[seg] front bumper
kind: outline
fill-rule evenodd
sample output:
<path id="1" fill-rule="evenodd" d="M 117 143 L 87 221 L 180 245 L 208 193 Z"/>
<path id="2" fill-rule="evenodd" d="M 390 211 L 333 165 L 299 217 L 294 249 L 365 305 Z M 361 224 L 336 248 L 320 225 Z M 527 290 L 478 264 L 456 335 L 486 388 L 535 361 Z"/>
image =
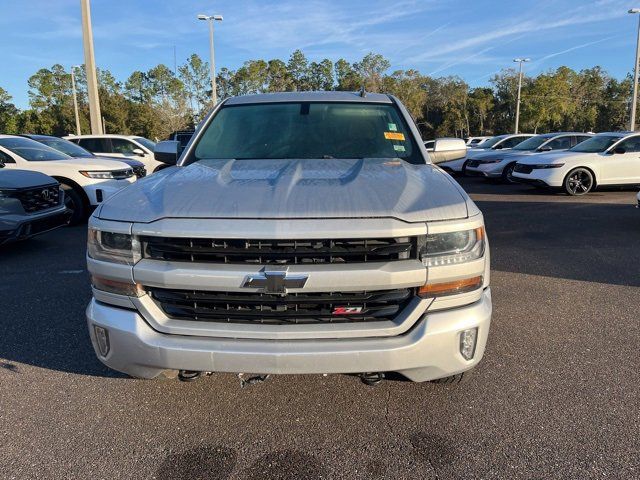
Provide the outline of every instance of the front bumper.
<path id="1" fill-rule="evenodd" d="M 90 202 L 91 206 L 96 206 L 108 199 L 108 198 L 122 189 L 128 186 L 136 180 L 135 176 L 128 179 L 116 180 L 99 180 L 92 183 L 83 185 L 83 188 Z"/>
<path id="2" fill-rule="evenodd" d="M 154 378 L 166 370 L 181 370 L 244 373 L 281 374 L 358 373 L 365 372 L 397 372 L 414 381 L 425 381 L 456 374 L 474 367 L 482 358 L 487 340 L 492 310 L 490 289 L 486 288 L 478 301 L 470 305 L 448 310 L 428 312 L 406 334 L 390 337 L 292 340 L 215 338 L 161 333 L 151 328 L 137 311 L 103 304 L 93 299 L 87 308 L 86 315 L 92 342 L 98 358 L 108 367 L 135 377 Z M 478 333 L 475 354 L 471 360 L 467 360 L 460 354 L 460 335 L 462 331 L 478 327 Z M 94 325 L 108 330 L 110 350 L 105 357 L 100 355 L 95 336 Z"/>
<path id="3" fill-rule="evenodd" d="M 27 239 L 36 235 L 42 234 L 68 224 L 71 214 L 72 213 L 63 206 L 54 210 L 36 214 L 10 215 L 4 215 L 0 217 L 0 244 Z"/>

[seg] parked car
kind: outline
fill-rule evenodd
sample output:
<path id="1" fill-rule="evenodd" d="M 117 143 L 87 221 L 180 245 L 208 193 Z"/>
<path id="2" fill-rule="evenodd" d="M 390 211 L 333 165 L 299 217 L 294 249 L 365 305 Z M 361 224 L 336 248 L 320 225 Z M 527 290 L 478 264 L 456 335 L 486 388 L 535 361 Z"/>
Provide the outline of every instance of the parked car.
<path id="1" fill-rule="evenodd" d="M 73 135 L 64 137 L 66 139 L 77 144 L 95 154 L 102 157 L 111 157 L 117 159 L 135 159 L 141 161 L 145 166 L 147 173 L 152 173 L 167 166 L 154 159 L 154 153 L 155 142 L 143 137 L 127 135 L 106 134 L 102 135 L 85 135 L 77 136 Z"/>
<path id="2" fill-rule="evenodd" d="M 487 140 L 493 137 L 489 136 L 475 136 L 473 137 L 469 137 L 464 139 L 466 144 L 468 148 L 474 148 L 481 145 L 483 143 Z"/>
<path id="3" fill-rule="evenodd" d="M 71 214 L 67 209 L 64 202 L 64 192 L 56 180 L 39 172 L 6 169 L 0 154 L 0 245 L 19 240 L 23 240 L 50 231 L 67 224 Z"/>
<path id="4" fill-rule="evenodd" d="M 477 158 L 481 154 L 489 152 L 493 150 L 504 150 L 512 148 L 533 135 L 529 134 L 507 134 L 493 137 L 487 140 L 480 145 L 472 149 L 469 149 L 465 158 L 443 163 L 438 166 L 451 173 L 465 173 L 467 161 Z"/>
<path id="5" fill-rule="evenodd" d="M 203 372 L 253 372 L 261 374 L 355 373 L 368 383 L 380 380 L 385 372 L 397 372 L 414 381 L 456 382 L 482 359 L 490 324 L 489 250 L 481 212 L 456 182 L 433 165 L 410 115 L 398 99 L 384 94 L 341 92 L 293 92 L 232 97 L 219 103 L 206 119 L 175 168 L 155 173 L 157 181 L 143 179 L 107 202 L 90 218 L 88 244 L 88 268 L 92 276 L 93 298 L 87 309 L 88 328 L 96 354 L 105 365 L 135 377 L 152 378 L 168 371 L 191 380 Z M 173 166 L 178 159 L 178 142 L 170 141 L 157 144 L 155 158 Z"/>
<path id="6" fill-rule="evenodd" d="M 513 177 L 519 181 L 539 186 L 560 188 L 570 195 L 583 195 L 593 190 L 596 186 L 615 185 L 640 185 L 640 134 L 636 132 L 610 132 L 598 134 L 565 152 L 555 153 L 555 152 L 519 159 L 514 169 Z"/>
<path id="7" fill-rule="evenodd" d="M 526 156 L 535 155 L 551 151 L 561 151 L 566 150 L 592 137 L 594 135 L 575 132 L 561 132 L 544 134 L 528 138 L 511 149 L 498 151 L 492 150 L 467 162 L 466 175 L 478 175 L 487 178 L 501 179 L 507 183 L 515 183 L 513 176 L 513 170 L 517 161 Z"/>
<path id="8" fill-rule="evenodd" d="M 36 171 L 46 174 L 56 179 L 65 191 L 65 201 L 68 209 L 72 211 L 70 223 L 75 224 L 81 222 L 93 207 L 97 206 L 113 194 L 132 183 L 135 179 L 132 169 L 124 163 L 114 160 L 99 160 L 75 159 L 59 151 L 28 138 L 10 135 L 0 135 L 0 157 L 6 168 Z"/>
<path id="9" fill-rule="evenodd" d="M 53 136 L 30 134 L 22 134 L 21 136 L 26 137 L 44 144 L 74 158 L 114 160 L 112 157 L 100 157 L 80 146 L 66 139 Z M 137 178 L 141 178 L 146 176 L 146 171 L 145 166 L 141 161 L 128 158 L 118 158 L 118 161 L 125 163 L 132 169 Z"/>

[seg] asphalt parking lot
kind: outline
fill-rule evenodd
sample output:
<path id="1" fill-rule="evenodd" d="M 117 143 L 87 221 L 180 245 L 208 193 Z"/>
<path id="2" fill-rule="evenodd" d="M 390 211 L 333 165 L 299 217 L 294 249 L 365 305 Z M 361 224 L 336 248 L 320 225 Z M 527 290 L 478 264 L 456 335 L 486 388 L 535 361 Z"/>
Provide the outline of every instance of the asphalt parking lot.
<path id="1" fill-rule="evenodd" d="M 638 354 L 640 291 L 640 211 L 634 208 L 635 190 L 596 192 L 580 199 L 534 191 L 531 187 L 493 185 L 476 178 L 461 181 L 484 212 L 492 248 L 493 324 L 485 357 L 468 383 L 456 387 L 391 381 L 369 388 L 352 376 L 281 376 L 242 390 L 235 375 L 216 375 L 191 383 L 133 380 L 106 369 L 96 360 L 90 345 L 83 315 L 91 294 L 84 259 L 87 227 L 69 228 L 2 249 L 0 259 L 0 478 L 155 478 L 159 479 L 384 478 L 639 478 L 640 380 Z"/>

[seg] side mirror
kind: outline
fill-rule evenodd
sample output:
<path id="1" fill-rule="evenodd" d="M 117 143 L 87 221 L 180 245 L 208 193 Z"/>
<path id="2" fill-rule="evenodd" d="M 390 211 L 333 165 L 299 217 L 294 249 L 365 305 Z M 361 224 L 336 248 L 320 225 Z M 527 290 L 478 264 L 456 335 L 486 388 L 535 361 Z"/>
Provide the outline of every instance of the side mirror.
<path id="1" fill-rule="evenodd" d="M 626 149 L 624 147 L 620 147 L 620 146 L 614 149 L 612 153 L 617 154 L 622 154 L 626 153 Z"/>
<path id="2" fill-rule="evenodd" d="M 140 148 L 136 148 L 132 150 L 132 153 L 138 156 L 145 156 L 145 152 L 141 149 Z"/>
<path id="3" fill-rule="evenodd" d="M 178 159 L 179 143 L 178 141 L 168 140 L 170 141 L 162 141 L 156 144 L 154 150 L 154 158 L 158 161 L 170 165 L 175 165 Z"/>
<path id="4" fill-rule="evenodd" d="M 552 151 L 552 148 L 548 145 L 544 145 L 546 146 L 542 146 L 539 148 L 538 149 L 539 152 L 545 152 Z"/>
<path id="5" fill-rule="evenodd" d="M 499 144 L 495 146 L 494 145 L 493 149 L 498 150 L 502 149 L 505 147 L 501 144 Z"/>
<path id="6" fill-rule="evenodd" d="M 431 160 L 435 164 L 464 158 L 467 153 L 467 147 L 464 140 L 456 138 L 436 138 L 432 151 L 429 152 Z"/>

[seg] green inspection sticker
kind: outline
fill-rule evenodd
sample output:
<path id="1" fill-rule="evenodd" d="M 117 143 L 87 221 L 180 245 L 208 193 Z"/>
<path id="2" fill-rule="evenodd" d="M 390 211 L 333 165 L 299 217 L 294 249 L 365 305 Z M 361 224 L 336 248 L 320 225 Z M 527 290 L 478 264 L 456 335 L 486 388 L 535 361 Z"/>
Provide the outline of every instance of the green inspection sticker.
<path id="1" fill-rule="evenodd" d="M 394 150 L 397 151 L 403 152 L 405 151 L 405 147 L 402 145 L 394 145 Z"/>
<path id="2" fill-rule="evenodd" d="M 397 131 L 397 127 L 395 123 L 389 123 L 388 126 L 388 130 L 393 132 Z"/>

